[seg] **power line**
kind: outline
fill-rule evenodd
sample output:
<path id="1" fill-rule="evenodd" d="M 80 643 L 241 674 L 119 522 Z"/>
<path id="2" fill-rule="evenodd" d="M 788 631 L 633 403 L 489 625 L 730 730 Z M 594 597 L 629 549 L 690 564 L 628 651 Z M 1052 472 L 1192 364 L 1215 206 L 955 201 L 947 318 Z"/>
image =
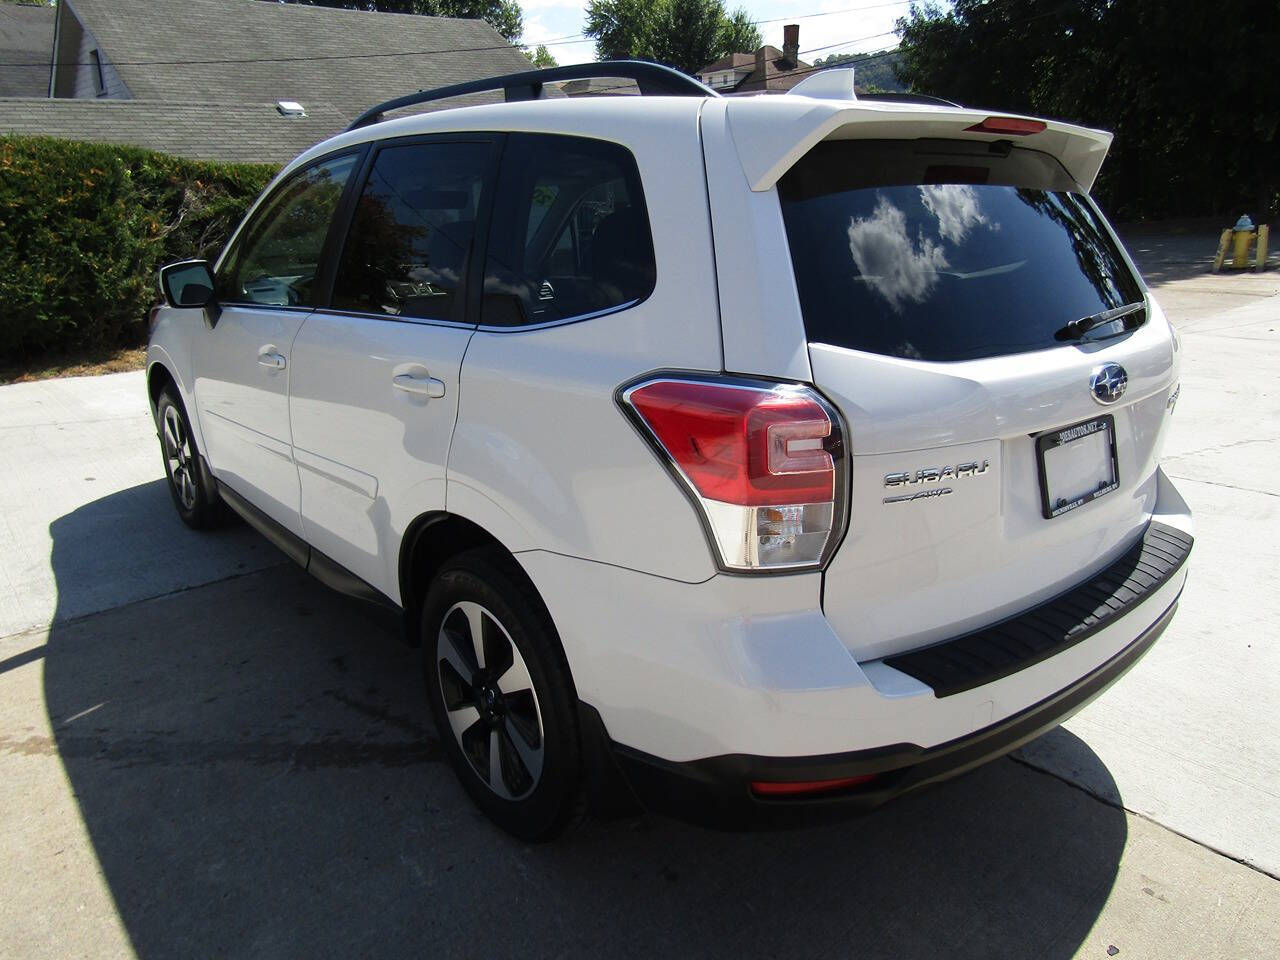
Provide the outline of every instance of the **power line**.
<path id="1" fill-rule="evenodd" d="M 831 11 L 825 11 L 809 14 L 792 15 L 752 21 L 755 25 L 817 18 L 898 6 L 906 6 L 916 0 L 893 0 L 893 2 L 885 2 Z"/>
<path id="2" fill-rule="evenodd" d="M 827 45 L 798 51 L 797 55 L 814 53 L 836 47 L 859 43 L 885 36 L 893 35 L 896 31 L 886 31 L 881 33 L 850 39 Z M 819 66 L 812 66 L 786 72 L 785 76 L 794 77 L 830 69 L 832 65 L 824 64 Z M 865 55 L 857 62 L 864 63 L 897 54 L 896 48 Z M 624 83 L 593 88 L 597 92 L 630 88 L 632 83 Z M 787 57 L 767 58 L 766 63 L 787 62 Z"/>
<path id="3" fill-rule="evenodd" d="M 851 45 L 895 33 L 897 31 L 890 31 L 883 33 L 857 38 L 823 46 L 799 51 L 797 55 L 817 52 L 835 47 Z M 850 55 L 861 58 L 851 64 L 855 69 L 859 65 L 896 55 L 899 51 L 895 48 L 863 55 L 856 53 Z M 1071 4 L 1065 3 L 1059 6 L 1043 12 L 1009 21 L 1010 25 L 1027 23 L 1060 13 Z M 789 71 L 785 75 L 789 78 L 820 72 L 839 65 L 822 64 Z M 620 84 L 611 86 L 596 88 L 601 92 L 616 89 L 626 89 L 630 84 Z M 784 56 L 770 59 L 767 63 L 784 62 L 788 59 Z M 1010 5 L 1017 0 L 1006 0 Z"/>

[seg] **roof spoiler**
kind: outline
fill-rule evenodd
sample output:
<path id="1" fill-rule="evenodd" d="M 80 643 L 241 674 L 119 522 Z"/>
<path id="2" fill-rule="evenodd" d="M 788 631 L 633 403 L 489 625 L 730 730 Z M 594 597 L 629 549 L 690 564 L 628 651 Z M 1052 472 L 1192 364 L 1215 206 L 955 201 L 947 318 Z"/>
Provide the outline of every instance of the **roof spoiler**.
<path id="1" fill-rule="evenodd" d="M 985 126 L 993 111 L 948 107 L 931 108 L 912 102 L 835 101 L 802 96 L 755 97 L 749 107 L 737 99 L 726 99 L 728 120 L 750 188 L 757 192 L 769 190 L 803 156 L 819 142 L 828 139 L 887 139 L 954 138 L 994 141 L 1010 139 L 1010 135 Z M 1035 121 L 1037 132 L 1023 131 L 1016 137 L 1020 145 L 1053 155 L 1086 192 L 1091 189 L 1112 141 L 1112 133 L 1055 121 Z M 1034 118 L 1008 117 L 1003 119 L 1030 121 Z"/>
<path id="2" fill-rule="evenodd" d="M 586 63 L 539 69 L 456 84 L 410 94 L 386 101 L 362 113 L 346 130 L 351 131 L 380 121 L 386 112 L 423 103 L 475 93 L 503 90 L 507 102 L 538 99 L 542 94 L 543 84 L 565 81 L 602 78 L 629 79 L 635 81 L 643 96 L 689 96 L 718 98 L 720 94 L 692 78 L 669 67 L 645 61 L 624 60 Z"/>

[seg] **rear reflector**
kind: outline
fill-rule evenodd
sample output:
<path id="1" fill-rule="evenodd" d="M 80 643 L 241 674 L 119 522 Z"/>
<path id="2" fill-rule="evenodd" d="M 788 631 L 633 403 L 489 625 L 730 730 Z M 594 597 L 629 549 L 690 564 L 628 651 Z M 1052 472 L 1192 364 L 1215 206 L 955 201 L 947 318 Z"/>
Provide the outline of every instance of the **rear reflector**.
<path id="1" fill-rule="evenodd" d="M 843 518 L 845 471 L 842 433 L 836 413 L 818 394 L 805 386 L 722 379 L 663 378 L 637 383 L 622 392 L 622 405 L 648 436 L 697 504 L 709 529 L 722 567 L 738 571 L 797 568 L 820 565 L 834 546 Z"/>
<path id="2" fill-rule="evenodd" d="M 826 793 L 864 784 L 876 779 L 876 774 L 868 774 L 859 776 L 827 780 L 784 782 L 756 781 L 751 783 L 752 792 L 760 796 L 796 796 Z"/>
<path id="3" fill-rule="evenodd" d="M 970 132 L 982 132 L 995 134 L 1016 135 L 1028 135 L 1043 132 L 1047 126 L 1044 121 L 1013 117 L 988 117 L 982 121 L 964 129 Z"/>

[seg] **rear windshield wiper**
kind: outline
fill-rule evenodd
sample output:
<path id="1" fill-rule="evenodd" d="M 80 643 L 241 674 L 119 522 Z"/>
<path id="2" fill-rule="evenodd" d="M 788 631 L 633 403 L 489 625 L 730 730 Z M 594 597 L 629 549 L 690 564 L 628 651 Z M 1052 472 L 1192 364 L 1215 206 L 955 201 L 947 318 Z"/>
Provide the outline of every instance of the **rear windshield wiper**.
<path id="1" fill-rule="evenodd" d="M 1145 302 L 1139 301 L 1068 322 L 1065 326 L 1053 334 L 1058 341 L 1078 340 L 1089 331 L 1097 327 L 1143 311 L 1145 307 Z M 1125 323 L 1123 329 L 1131 329 L 1130 323 Z"/>

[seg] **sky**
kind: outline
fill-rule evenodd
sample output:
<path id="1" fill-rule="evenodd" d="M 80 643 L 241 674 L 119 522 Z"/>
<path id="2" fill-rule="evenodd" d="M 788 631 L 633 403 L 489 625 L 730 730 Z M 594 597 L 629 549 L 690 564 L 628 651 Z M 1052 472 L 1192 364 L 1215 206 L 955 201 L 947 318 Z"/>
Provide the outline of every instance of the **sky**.
<path id="1" fill-rule="evenodd" d="M 758 24 L 766 43 L 781 48 L 783 24 L 791 22 L 800 24 L 800 57 L 808 61 L 834 53 L 873 51 L 896 45 L 897 39 L 892 31 L 897 18 L 906 14 L 910 0 L 747 0 L 740 2 L 725 0 L 729 11 L 744 6 Z M 571 0 L 520 0 L 524 15 L 524 44 L 531 47 L 544 44 L 561 65 L 595 60 L 594 42 L 581 37 L 585 4 Z"/>

